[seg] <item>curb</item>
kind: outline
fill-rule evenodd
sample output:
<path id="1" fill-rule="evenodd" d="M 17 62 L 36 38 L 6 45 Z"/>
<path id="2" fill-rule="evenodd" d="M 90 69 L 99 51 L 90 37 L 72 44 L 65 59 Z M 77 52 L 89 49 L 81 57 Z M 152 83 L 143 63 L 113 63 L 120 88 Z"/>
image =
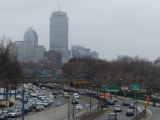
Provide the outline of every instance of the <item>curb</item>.
<path id="1" fill-rule="evenodd" d="M 111 106 L 107 107 L 110 108 L 108 109 L 102 114 L 93 120 L 99 120 L 99 118 L 100 118 L 104 115 L 109 112 L 111 108 L 109 107 Z"/>

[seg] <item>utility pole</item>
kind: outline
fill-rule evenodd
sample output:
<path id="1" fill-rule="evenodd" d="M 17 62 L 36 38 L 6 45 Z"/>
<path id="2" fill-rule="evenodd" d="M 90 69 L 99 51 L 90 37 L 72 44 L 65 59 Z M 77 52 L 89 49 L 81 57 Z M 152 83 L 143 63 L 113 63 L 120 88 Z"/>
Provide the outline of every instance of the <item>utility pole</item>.
<path id="1" fill-rule="evenodd" d="M 137 115 L 137 100 L 136 100 L 137 98 L 136 93 L 136 89 L 135 91 L 135 97 L 136 109 L 136 117 Z"/>
<path id="2" fill-rule="evenodd" d="M 70 120 L 70 104 L 71 102 L 69 98 L 68 109 L 68 120 Z"/>
<path id="3" fill-rule="evenodd" d="M 75 120 L 74 113 L 74 103 L 73 106 L 73 120 Z"/>

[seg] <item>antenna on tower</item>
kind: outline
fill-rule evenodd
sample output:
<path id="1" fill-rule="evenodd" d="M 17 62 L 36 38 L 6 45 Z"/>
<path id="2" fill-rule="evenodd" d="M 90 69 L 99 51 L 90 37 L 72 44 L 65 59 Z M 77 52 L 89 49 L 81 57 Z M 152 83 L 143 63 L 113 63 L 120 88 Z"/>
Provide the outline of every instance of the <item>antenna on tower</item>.
<path id="1" fill-rule="evenodd" d="M 59 12 L 60 10 L 60 0 L 59 1 Z"/>

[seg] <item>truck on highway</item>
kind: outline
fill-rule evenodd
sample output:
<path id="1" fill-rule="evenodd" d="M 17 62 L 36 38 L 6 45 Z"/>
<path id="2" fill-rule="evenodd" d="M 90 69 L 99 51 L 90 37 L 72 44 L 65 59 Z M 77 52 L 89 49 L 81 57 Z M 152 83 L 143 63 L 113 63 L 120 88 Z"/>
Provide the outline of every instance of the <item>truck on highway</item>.
<path id="1" fill-rule="evenodd" d="M 122 103 L 123 106 L 129 106 L 129 105 L 131 101 L 131 99 L 129 98 L 125 98 Z"/>

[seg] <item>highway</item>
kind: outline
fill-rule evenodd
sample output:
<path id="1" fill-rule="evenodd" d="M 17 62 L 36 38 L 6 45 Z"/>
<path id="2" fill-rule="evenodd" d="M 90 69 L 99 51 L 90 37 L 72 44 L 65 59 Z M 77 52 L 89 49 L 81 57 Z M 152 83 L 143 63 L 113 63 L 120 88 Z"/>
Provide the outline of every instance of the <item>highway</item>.
<path id="1" fill-rule="evenodd" d="M 126 112 L 129 107 L 127 106 L 122 106 L 122 112 L 117 112 L 116 111 L 118 120 L 131 120 L 134 116 L 126 116 Z M 108 116 L 110 112 L 113 112 L 114 108 L 114 105 L 110 105 L 111 110 L 110 111 L 109 113 L 107 113 L 100 118 L 99 120 L 104 120 L 108 119 Z M 141 112 L 140 111 L 144 108 L 139 107 L 139 104 L 137 107 L 137 114 Z M 118 105 L 122 105 L 122 100 L 116 100 L 118 101 L 114 104 Z M 136 115 L 136 109 L 135 111 L 135 115 Z"/>

